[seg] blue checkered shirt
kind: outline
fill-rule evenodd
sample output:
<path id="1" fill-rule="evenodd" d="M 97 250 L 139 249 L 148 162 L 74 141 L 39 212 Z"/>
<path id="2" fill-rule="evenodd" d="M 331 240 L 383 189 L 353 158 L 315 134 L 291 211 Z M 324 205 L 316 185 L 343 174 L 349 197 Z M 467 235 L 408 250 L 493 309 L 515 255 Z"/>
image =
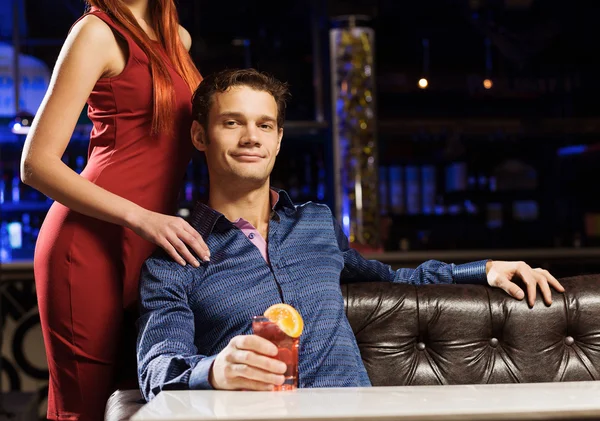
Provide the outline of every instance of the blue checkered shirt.
<path id="1" fill-rule="evenodd" d="M 272 304 L 284 302 L 296 308 L 306 322 L 299 346 L 299 387 L 319 387 L 369 386 L 370 382 L 353 333 L 345 314 L 340 282 L 369 282 L 384 281 L 417 284 L 458 283 L 486 283 L 485 261 L 456 265 L 430 260 L 415 269 L 400 269 L 396 271 L 381 262 L 365 259 L 352 249 L 327 206 L 310 202 L 302 205 L 294 205 L 285 191 L 279 191 L 280 197 L 272 212 L 268 233 L 269 266 L 258 249 L 244 234 L 221 214 L 205 205 L 198 203 L 191 217 L 191 224 L 201 234 L 211 251 L 211 260 L 197 268 L 179 265 L 160 251 L 146 261 L 141 271 L 140 296 L 141 312 L 137 352 L 139 383 L 144 396 L 148 401 L 165 389 L 211 389 L 208 379 L 212 362 L 234 336 L 251 334 L 251 317 L 262 314 Z"/>

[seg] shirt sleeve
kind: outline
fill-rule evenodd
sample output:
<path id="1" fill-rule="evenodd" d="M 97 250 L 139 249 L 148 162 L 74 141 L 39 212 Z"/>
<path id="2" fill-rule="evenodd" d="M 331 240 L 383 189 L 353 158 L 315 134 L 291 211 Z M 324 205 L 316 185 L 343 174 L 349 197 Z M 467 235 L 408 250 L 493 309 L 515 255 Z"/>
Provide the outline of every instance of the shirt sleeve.
<path id="1" fill-rule="evenodd" d="M 140 283 L 140 318 L 138 322 L 139 331 L 137 345 L 138 381 L 145 399 L 149 401 L 163 390 L 210 389 L 209 375 L 214 356 L 199 355 L 194 341 L 195 333 L 194 316 L 188 302 L 187 284 L 180 267 L 176 267 L 177 263 L 153 257 L 147 260 L 142 268 Z"/>
<path id="2" fill-rule="evenodd" d="M 427 261 L 415 268 L 401 268 L 395 271 L 388 265 L 375 260 L 368 260 L 363 257 L 355 250 L 350 248 L 349 241 L 336 220 L 332 216 L 338 247 L 344 258 L 344 267 L 341 274 L 341 283 L 382 281 L 420 285 L 427 284 L 480 284 L 487 285 L 486 264 L 488 260 L 479 261 L 458 265 L 432 260 Z"/>

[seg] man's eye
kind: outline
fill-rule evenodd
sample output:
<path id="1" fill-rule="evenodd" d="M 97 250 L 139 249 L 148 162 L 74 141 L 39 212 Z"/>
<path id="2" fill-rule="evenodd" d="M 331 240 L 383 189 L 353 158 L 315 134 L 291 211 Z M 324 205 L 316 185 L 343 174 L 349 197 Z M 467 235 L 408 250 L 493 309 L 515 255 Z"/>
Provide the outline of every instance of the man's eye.
<path id="1" fill-rule="evenodd" d="M 226 120 L 225 125 L 229 126 L 233 126 L 237 125 L 237 122 L 235 121 L 227 121 Z"/>
<path id="2" fill-rule="evenodd" d="M 260 128 L 266 129 L 264 130 L 272 129 L 272 126 L 268 124 L 264 124 L 260 126 L 262 127 Z"/>

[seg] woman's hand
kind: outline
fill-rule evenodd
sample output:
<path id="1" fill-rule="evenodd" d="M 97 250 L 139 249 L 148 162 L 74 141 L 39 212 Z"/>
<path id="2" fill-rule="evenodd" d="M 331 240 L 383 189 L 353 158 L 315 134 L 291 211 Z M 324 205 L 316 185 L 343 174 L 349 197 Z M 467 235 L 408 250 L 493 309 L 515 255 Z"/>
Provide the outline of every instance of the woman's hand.
<path id="1" fill-rule="evenodd" d="M 180 217 L 171 216 L 143 209 L 139 215 L 128 226 L 137 234 L 143 238 L 163 248 L 175 261 L 184 266 L 189 263 L 198 268 L 200 264 L 188 249 L 186 245 L 190 247 L 193 252 L 204 261 L 210 261 L 210 251 L 201 236 L 190 224 Z"/>

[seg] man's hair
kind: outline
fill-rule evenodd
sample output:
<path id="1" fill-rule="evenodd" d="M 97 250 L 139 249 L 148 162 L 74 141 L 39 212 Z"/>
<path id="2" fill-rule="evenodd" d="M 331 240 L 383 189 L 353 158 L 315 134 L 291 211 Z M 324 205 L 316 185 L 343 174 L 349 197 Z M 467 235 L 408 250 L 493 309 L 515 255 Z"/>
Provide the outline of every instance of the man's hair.
<path id="1" fill-rule="evenodd" d="M 197 121 L 206 129 L 208 124 L 208 117 L 214 94 L 224 92 L 233 87 L 238 86 L 246 86 L 255 90 L 267 92 L 273 96 L 277 105 L 277 124 L 278 128 L 283 128 L 285 117 L 286 101 L 290 95 L 287 84 L 264 72 L 260 72 L 254 69 L 250 68 L 248 69 L 229 69 L 217 72 L 209 75 L 200 83 L 195 92 L 192 99 L 192 112 L 193 118 Z"/>

